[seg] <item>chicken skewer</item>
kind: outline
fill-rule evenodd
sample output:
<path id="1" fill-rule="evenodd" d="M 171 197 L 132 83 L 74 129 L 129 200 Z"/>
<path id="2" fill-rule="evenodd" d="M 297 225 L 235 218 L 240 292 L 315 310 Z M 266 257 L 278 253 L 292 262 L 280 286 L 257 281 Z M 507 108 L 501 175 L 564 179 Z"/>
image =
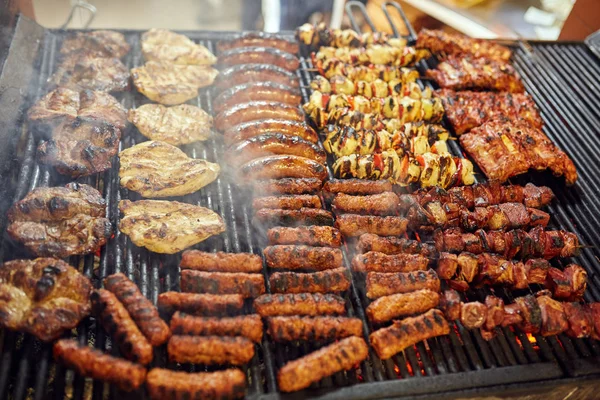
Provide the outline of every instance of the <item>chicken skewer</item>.
<path id="1" fill-rule="evenodd" d="M 313 60 L 313 65 L 319 73 L 321 75 L 330 80 L 333 76 L 343 76 L 353 81 L 361 81 L 372 82 L 380 79 L 386 82 L 394 80 L 399 80 L 404 84 L 410 82 L 415 82 L 419 77 L 418 71 L 414 69 L 401 67 L 370 64 L 372 65 L 350 65 L 339 59 L 335 58 L 331 58 L 323 60 Z"/>
<path id="2" fill-rule="evenodd" d="M 377 79 L 371 82 L 363 80 L 353 81 L 348 78 L 341 75 L 335 75 L 328 79 L 322 76 L 317 76 L 310 84 L 311 89 L 326 94 L 360 95 L 368 99 L 380 97 L 394 96 L 409 97 L 416 99 L 432 97 L 432 93 L 430 88 L 423 89 L 415 82 L 403 82 L 398 79 L 394 79 L 387 82 L 381 79 Z"/>
<path id="3" fill-rule="evenodd" d="M 317 49 L 322 46 L 345 47 L 361 47 L 373 44 L 385 44 L 391 46 L 400 48 L 406 46 L 406 40 L 401 38 L 393 38 L 388 33 L 382 32 L 368 32 L 362 33 L 349 29 L 335 29 L 329 28 L 323 23 L 316 25 L 307 23 L 296 29 L 296 38 L 305 45 L 313 49 Z"/>
<path id="4" fill-rule="evenodd" d="M 430 56 L 429 50 L 417 49 L 413 47 L 405 47 L 401 48 L 376 44 L 363 48 L 356 48 L 352 49 L 348 48 L 322 47 L 315 53 L 310 54 L 314 65 L 316 61 L 334 58 L 338 59 L 343 62 L 353 65 L 367 65 L 371 64 L 380 65 L 390 65 L 398 67 L 410 67 L 415 65 L 420 61 Z"/>

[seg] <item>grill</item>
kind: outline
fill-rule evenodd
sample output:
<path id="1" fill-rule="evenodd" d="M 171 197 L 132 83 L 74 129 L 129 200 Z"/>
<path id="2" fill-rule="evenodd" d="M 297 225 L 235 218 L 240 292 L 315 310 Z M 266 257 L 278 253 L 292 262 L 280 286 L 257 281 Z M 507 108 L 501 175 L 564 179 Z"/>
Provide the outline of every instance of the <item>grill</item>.
<path id="1" fill-rule="evenodd" d="M 483 393 L 489 395 L 510 390 L 546 391 L 557 385 L 579 385 L 600 377 L 600 343 L 585 339 L 572 339 L 563 335 L 545 338 L 503 328 L 497 337 L 487 343 L 477 331 L 469 331 L 456 322 L 450 335 L 427 340 L 382 363 L 374 353 L 356 369 L 327 378 L 304 391 L 288 395 L 277 392 L 276 371 L 285 363 L 319 347 L 315 344 L 276 345 L 266 335 L 250 364 L 246 366 L 249 398 L 354 398 L 470 396 Z M 574 231 L 588 246 L 600 242 L 600 202 L 597 198 L 600 182 L 594 168 L 599 158 L 598 146 L 594 141 L 596 132 L 600 132 L 599 111 L 590 105 L 600 101 L 598 82 L 594 79 L 600 72 L 600 63 L 583 43 L 515 43 L 514 64 L 521 74 L 528 91 L 535 99 L 546 123 L 545 133 L 572 157 L 580 174 L 577 184 L 570 188 L 544 174 L 530 173 L 512 183 L 532 182 L 550 186 L 558 197 L 548 210 L 553 216 L 553 227 Z M 20 128 L 4 133 L 20 139 L 11 141 L 18 152 L 18 160 L 11 156 L 11 145 L 1 150 L 11 178 L 5 188 L 7 203 L 3 209 L 36 187 L 62 185 L 69 181 L 35 160 L 36 139 L 21 127 L 23 110 L 45 93 L 44 83 L 56 67 L 58 49 L 68 31 L 44 30 L 22 17 L 18 23 L 2 77 L 2 87 L 22 87 L 28 94 L 22 103 L 7 105 L 0 114 L 7 122 L 14 118 Z M 50 346 L 28 335 L 3 330 L 0 343 L 0 398 L 122 398 L 126 396 L 115 389 L 74 374 L 53 362 Z M 103 276 L 122 271 L 138 284 L 143 294 L 156 303 L 159 292 L 179 289 L 179 256 L 156 255 L 135 246 L 117 230 L 98 256 L 74 257 L 69 260 L 99 287 Z M 251 252 L 259 254 L 266 243 L 264 234 L 254 229 L 250 222 L 252 211 L 248 201 L 249 195 L 223 172 L 221 177 L 201 191 L 178 200 L 210 208 L 223 216 L 229 229 L 223 235 L 211 238 L 195 247 L 204 251 Z M 137 195 L 119 187 L 118 162 L 116 158 L 110 171 L 77 181 L 97 186 L 106 198 L 109 217 L 114 227 L 118 226 L 118 202 L 122 199 L 140 199 Z M 600 301 L 600 253 L 595 247 L 585 247 L 580 256 L 572 260 L 584 266 L 590 275 L 585 301 Z M 115 355 L 117 350 L 92 317 L 81 322 L 75 333 L 81 343 L 88 343 Z M 345 294 L 348 315 L 362 318 L 367 336 L 374 328 L 365 318 L 364 310 L 368 303 L 363 285 L 355 275 L 351 290 Z M 222 160 L 224 145 L 218 135 L 205 143 L 182 148 L 188 155 L 214 162 Z M 214 51 L 215 41 L 235 37 L 237 33 L 185 32 L 189 37 Z M 123 31 L 133 49 L 124 61 L 129 68 L 142 64 L 138 31 Z M 310 60 L 303 57 L 300 72 L 304 101 L 309 99 L 308 85 L 314 74 Z M 24 257 L 21 248 L 12 244 L 4 234 L 0 248 L 2 260 Z M 124 149 L 145 140 L 133 126 L 123 133 L 120 147 Z M 134 108 L 148 101 L 133 91 L 117 96 L 126 108 Z M 204 89 L 194 103 L 211 113 L 211 89 Z M 165 349 L 157 349 L 152 366 L 177 367 L 168 363 Z M 483 300 L 492 289 L 467 291 L 467 300 Z M 510 302 L 514 297 L 525 293 L 496 290 L 495 294 Z M 18 68 L 26 59 L 40 74 Z M 408 39 L 414 41 L 416 36 L 399 7 L 409 32 Z M 199 372 L 205 368 L 183 364 L 180 369 Z M 463 155 L 457 143 L 451 143 L 451 150 L 457 155 Z M 347 249 L 345 257 L 347 267 L 353 254 Z M 422 62 L 419 68 L 424 69 L 433 64 Z M 143 393 L 134 393 L 131 397 L 143 397 Z M 372 24 L 364 12 L 366 23 Z M 357 7 L 350 2 L 348 8 Z"/>

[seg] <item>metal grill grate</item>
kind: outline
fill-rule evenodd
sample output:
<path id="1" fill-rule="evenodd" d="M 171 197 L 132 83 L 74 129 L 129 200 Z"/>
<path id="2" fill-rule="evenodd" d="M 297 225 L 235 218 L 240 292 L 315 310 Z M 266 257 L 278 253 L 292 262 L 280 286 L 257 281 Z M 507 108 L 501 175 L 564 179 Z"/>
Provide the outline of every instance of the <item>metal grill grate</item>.
<path id="1" fill-rule="evenodd" d="M 504 328 L 500 335 L 488 342 L 484 341 L 478 331 L 468 331 L 457 323 L 449 336 L 427 340 L 382 363 L 373 352 L 360 368 L 325 379 L 305 391 L 289 395 L 281 395 L 277 392 L 276 371 L 287 361 L 305 354 L 319 346 L 298 344 L 284 346 L 272 342 L 266 336 L 248 367 L 248 396 L 254 398 L 301 398 L 318 395 L 328 398 L 373 398 L 423 395 L 523 382 L 548 381 L 567 376 L 595 375 L 600 373 L 596 357 L 600 356 L 599 342 L 563 337 L 533 337 Z M 550 209 L 555 226 L 574 231 L 587 244 L 600 243 L 599 217 L 600 203 L 596 198 L 600 179 L 594 172 L 596 154 L 595 133 L 599 132 L 598 111 L 588 105 L 598 101 L 598 83 L 592 78 L 600 73 L 600 64 L 582 44 L 532 44 L 533 54 L 520 47 L 516 49 L 514 62 L 540 109 L 546 123 L 546 133 L 573 158 L 580 172 L 580 179 L 574 187 L 565 189 L 562 183 L 542 174 L 532 174 L 516 179 L 515 183 L 531 182 L 551 186 L 558 198 Z M 52 363 L 51 346 L 30 336 L 6 331 L 2 334 L 2 351 L 0 358 L 0 397 L 44 399 L 49 398 L 104 398 L 108 392 L 111 398 L 125 397 L 102 383 L 84 379 Z M 159 292 L 179 289 L 179 256 L 156 255 L 132 245 L 129 239 L 117 230 L 95 261 L 93 256 L 71 258 L 71 265 L 78 265 L 98 288 L 102 277 L 117 271 L 123 272 L 135 281 L 147 297 L 156 302 Z M 184 197 L 182 201 L 210 208 L 224 216 L 228 229 L 221 237 L 209 239 L 196 247 L 205 251 L 252 252 L 260 254 L 266 238 L 250 224 L 252 212 L 247 195 L 224 172 L 220 178 L 197 193 Z M 27 135 L 14 200 L 18 200 L 35 187 L 60 185 L 69 181 L 35 161 L 36 144 L 33 137 Z M 140 199 L 118 185 L 118 160 L 114 160 L 113 169 L 96 177 L 78 180 L 99 188 L 107 199 L 109 219 L 117 227 L 119 199 Z M 56 67 L 57 51 L 66 32 L 52 31 L 46 34 L 39 57 L 40 78 L 31 84 L 32 97 L 35 101 L 44 94 L 44 82 Z M 586 248 L 576 260 L 588 270 L 590 282 L 586 300 L 597 302 L 600 298 L 598 249 Z M 357 316 L 365 322 L 365 336 L 374 329 L 365 319 L 364 307 L 368 304 L 362 283 L 354 275 L 354 283 L 346 298 L 348 316 Z M 117 352 L 93 318 L 88 318 L 76 329 L 78 338 L 106 351 Z M 218 137 L 203 144 L 183 147 L 188 155 L 217 162 L 223 158 L 224 146 Z M 217 40 L 235 37 L 235 33 L 185 32 L 189 37 L 213 50 Z M 125 35 L 133 50 L 124 61 L 129 68 L 142 64 L 138 31 L 125 31 Z M 311 61 L 303 57 L 300 72 L 304 101 L 308 100 L 308 85 L 313 76 Z M 133 126 L 122 135 L 121 150 L 145 140 Z M 148 101 L 141 95 L 131 92 L 119 96 L 125 108 L 134 108 Z M 7 260 L 24 255 L 18 247 L 5 240 L 0 249 Z M 194 103 L 211 113 L 211 89 L 204 89 Z M 469 300 L 482 300 L 491 290 L 479 290 L 466 293 Z M 167 365 L 165 349 L 158 349 L 153 366 Z M 510 300 L 515 293 L 504 290 L 495 294 Z M 346 248 L 345 260 L 348 267 L 353 252 Z M 186 365 L 183 370 L 200 371 L 202 367 Z M 451 149 L 459 156 L 460 150 L 456 143 Z"/>

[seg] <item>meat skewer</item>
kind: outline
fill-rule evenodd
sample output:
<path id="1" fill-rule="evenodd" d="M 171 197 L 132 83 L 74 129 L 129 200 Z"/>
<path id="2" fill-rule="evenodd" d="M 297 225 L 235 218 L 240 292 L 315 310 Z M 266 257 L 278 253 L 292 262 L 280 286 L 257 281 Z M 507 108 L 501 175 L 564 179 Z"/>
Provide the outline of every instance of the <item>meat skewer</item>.
<path id="1" fill-rule="evenodd" d="M 185 336 L 175 335 L 170 338 L 167 347 L 170 361 L 182 363 L 190 363 L 210 365 L 243 365 L 248 363 L 254 355 L 255 350 L 253 342 L 244 337 L 196 336 Z"/>
<path id="2" fill-rule="evenodd" d="M 247 273 L 262 272 L 262 259 L 259 255 L 248 253 L 227 253 L 223 252 L 211 253 L 194 250 L 183 251 L 180 267 L 183 269 L 190 269 L 199 271 L 216 272 L 242 272 Z"/>
<path id="3" fill-rule="evenodd" d="M 390 46 L 378 45 L 372 45 L 366 48 L 359 48 L 353 49 L 345 48 L 321 47 L 316 53 L 310 54 L 314 66 L 317 61 L 334 58 L 351 65 L 368 65 L 372 64 L 379 65 L 390 65 L 398 67 L 409 67 L 430 56 L 429 50 L 419 50 L 412 47 L 407 47 L 399 48 Z"/>
<path id="4" fill-rule="evenodd" d="M 370 335 L 370 342 L 380 359 L 384 360 L 389 358 L 401 351 L 423 340 L 429 339 L 438 336 L 450 334 L 450 328 L 442 312 L 438 310 L 431 310 L 426 313 L 416 317 L 407 318 L 399 321 L 395 321 L 391 326 L 377 330 Z"/>
<path id="5" fill-rule="evenodd" d="M 437 257 L 437 251 L 434 245 L 415 240 L 390 236 L 388 237 L 367 233 L 360 236 L 356 246 L 356 251 L 361 254 L 369 252 L 377 252 L 391 255 L 396 254 L 419 254 L 430 259 Z"/>
<path id="6" fill-rule="evenodd" d="M 393 38 L 388 33 L 382 32 L 370 32 L 360 33 L 350 29 L 335 29 L 329 28 L 323 23 L 316 25 L 306 23 L 296 29 L 296 37 L 301 43 L 314 49 L 324 46 L 343 47 L 361 47 L 372 44 L 385 44 L 396 47 L 404 47 L 406 44 L 406 40 L 401 38 Z"/>
<path id="7" fill-rule="evenodd" d="M 161 312 L 170 317 L 175 311 L 179 311 L 194 315 L 232 315 L 241 313 L 244 303 L 244 296 L 237 294 L 203 294 L 172 292 L 165 292 L 158 295 L 158 306 Z"/>
<path id="8" fill-rule="evenodd" d="M 331 341 L 351 336 L 362 336 L 363 325 L 361 320 L 356 318 L 321 316 L 313 317 L 304 317 L 293 316 L 289 317 L 271 317 L 267 319 L 267 330 L 271 338 L 277 342 L 287 342 L 300 340 L 309 341 Z"/>
<path id="9" fill-rule="evenodd" d="M 415 82 L 419 77 L 419 72 L 415 69 L 393 66 L 372 64 L 370 65 L 350 65 L 338 58 L 328 58 L 330 59 L 313 60 L 313 66 L 318 70 L 319 74 L 330 80 L 333 76 L 343 76 L 353 81 L 360 80 L 370 82 L 380 79 L 386 82 L 394 80 L 399 80 L 404 83 L 411 82 Z"/>
<path id="10" fill-rule="evenodd" d="M 440 299 L 439 293 L 426 289 L 422 289 L 414 292 L 395 294 L 378 298 L 369 305 L 366 310 L 367 315 L 372 322 L 381 323 L 402 317 L 423 313 L 437 306 Z"/>
<path id="11" fill-rule="evenodd" d="M 236 273 L 212 272 L 189 270 L 181 270 L 181 290 L 185 292 L 217 294 L 240 294 L 246 298 L 259 296 L 265 292 L 264 278 L 262 274 Z"/>
<path id="12" fill-rule="evenodd" d="M 308 387 L 311 383 L 316 382 L 323 378 L 334 374 L 340 371 L 352 369 L 357 364 L 365 360 L 368 356 L 368 346 L 361 337 L 351 336 L 286 364 L 279 370 L 277 378 L 280 390 L 284 392 L 290 392 L 299 390 Z"/>
<path id="13" fill-rule="evenodd" d="M 390 273 L 368 272 L 366 280 L 366 294 L 369 299 L 374 299 L 399 293 L 408 293 L 423 289 L 428 289 L 437 292 L 440 288 L 440 280 L 433 268 L 425 271 Z"/>
<path id="14" fill-rule="evenodd" d="M 270 228 L 267 232 L 267 236 L 271 245 L 288 244 L 304 244 L 310 246 L 341 247 L 342 241 L 342 236 L 340 231 L 335 228 L 326 226 L 303 226 L 295 228 L 281 227 Z"/>
<path id="15" fill-rule="evenodd" d="M 388 255 L 384 253 L 375 252 L 371 251 L 363 254 L 359 254 L 355 255 L 352 261 L 352 267 L 355 272 L 404 272 L 423 271 L 427 269 L 429 263 L 429 259 L 419 254 L 402 254 Z"/>
<path id="16" fill-rule="evenodd" d="M 196 398 L 209 400 L 224 399 L 237 399 L 244 397 L 246 386 L 246 376 L 240 369 L 231 369 L 220 371 L 191 373 L 180 371 L 175 371 L 159 368 L 154 368 L 148 373 L 146 384 L 150 398 L 156 400 L 173 399 Z"/>
<path id="17" fill-rule="evenodd" d="M 284 316 L 301 315 L 312 316 L 341 314 L 345 313 L 345 303 L 344 299 L 336 295 L 331 294 L 307 293 L 299 294 L 280 294 L 274 295 L 268 294 L 260 296 L 254 300 L 254 306 L 256 310 L 262 317 L 277 316 Z"/>
<path id="18" fill-rule="evenodd" d="M 540 226 L 527 231 L 517 229 L 506 232 L 477 230 L 473 233 L 463 233 L 458 229 L 437 230 L 434 234 L 434 238 L 436 249 L 441 252 L 459 253 L 464 251 L 476 254 L 480 254 L 485 252 L 496 253 L 507 259 L 543 258 L 548 259 L 556 257 L 567 257 L 576 256 L 579 252 L 579 242 L 576 234 L 560 230 L 545 230 Z"/>
<path id="19" fill-rule="evenodd" d="M 408 97 L 416 99 L 432 97 L 432 93 L 430 88 L 421 89 L 418 83 L 414 81 L 403 82 L 399 79 L 394 79 L 387 82 L 381 79 L 377 79 L 373 81 L 368 81 L 362 80 L 354 81 L 342 75 L 335 75 L 328 79 L 322 76 L 317 76 L 311 81 L 310 86 L 313 91 L 318 91 L 324 94 L 340 94 L 356 96 L 363 96 L 368 99 L 379 97 L 395 96 Z"/>
<path id="20" fill-rule="evenodd" d="M 258 344 L 262 340 L 263 332 L 263 325 L 260 316 L 256 315 L 257 314 L 226 318 L 214 317 L 199 317 L 193 316 L 180 312 L 176 312 L 173 316 L 170 323 L 171 329 L 175 335 L 210 336 L 212 335 L 219 336 L 238 336 L 245 337 Z"/>
<path id="21" fill-rule="evenodd" d="M 326 270 L 313 273 L 279 272 L 271 274 L 269 279 L 271 289 L 273 293 L 322 293 L 343 292 L 350 288 L 351 283 L 348 270 L 344 267 Z"/>

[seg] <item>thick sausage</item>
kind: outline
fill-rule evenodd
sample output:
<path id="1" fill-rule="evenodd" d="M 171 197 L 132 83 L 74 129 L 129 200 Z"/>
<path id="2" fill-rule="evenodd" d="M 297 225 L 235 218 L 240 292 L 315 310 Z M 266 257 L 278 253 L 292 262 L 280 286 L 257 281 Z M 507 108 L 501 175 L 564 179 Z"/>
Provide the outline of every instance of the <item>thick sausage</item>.
<path id="1" fill-rule="evenodd" d="M 255 159 L 244 164 L 239 169 L 239 179 L 240 183 L 247 183 L 256 180 L 286 178 L 314 178 L 324 180 L 327 178 L 327 171 L 324 165 L 309 158 L 291 155 L 273 155 Z"/>
<path id="2" fill-rule="evenodd" d="M 317 247 L 302 245 L 275 245 L 265 247 L 263 251 L 266 264 L 269 268 L 294 270 L 301 269 L 320 271 L 342 267 L 342 254 L 341 250 L 337 248 Z"/>
<path id="3" fill-rule="evenodd" d="M 351 237 L 360 236 L 366 233 L 370 233 L 383 236 L 399 236 L 405 233 L 408 225 L 408 220 L 402 217 L 392 216 L 383 217 L 379 216 L 370 216 L 351 214 L 344 214 L 337 217 L 335 227 L 339 229 L 345 237 Z"/>
<path id="4" fill-rule="evenodd" d="M 373 322 L 381 323 L 411 315 L 423 313 L 437 306 L 441 298 L 438 293 L 427 289 L 423 289 L 413 292 L 395 294 L 378 298 L 369 305 L 366 310 L 369 319 Z"/>
<path id="5" fill-rule="evenodd" d="M 349 271 L 344 267 L 311 273 L 281 272 L 272 273 L 269 279 L 271 289 L 273 293 L 320 293 L 343 292 L 350 288 Z"/>
<path id="6" fill-rule="evenodd" d="M 183 253 L 180 265 L 182 269 L 191 269 L 201 271 L 226 272 L 243 272 L 247 273 L 262 272 L 262 259 L 258 254 L 244 253 L 227 253 L 223 252 L 211 253 L 194 250 L 188 250 Z"/>
<path id="7" fill-rule="evenodd" d="M 332 179 L 324 183 L 323 190 L 333 194 L 338 193 L 343 193 L 353 195 L 369 195 L 392 191 L 392 184 L 388 181 L 383 180 L 377 181 L 372 181 L 360 179 Z"/>
<path id="8" fill-rule="evenodd" d="M 225 318 L 219 317 L 202 317 L 192 316 L 184 313 L 176 312 L 171 319 L 170 326 L 175 335 L 209 336 L 213 335 L 218 336 L 241 336 L 249 339 L 258 344 L 262 340 L 263 332 L 263 324 L 260 316 L 256 314 Z"/>
<path id="9" fill-rule="evenodd" d="M 333 200 L 332 205 L 334 212 L 339 213 L 344 213 L 368 215 L 394 215 L 397 211 L 399 200 L 398 196 L 392 192 L 383 192 L 383 193 L 368 195 L 351 195 L 343 193 L 337 194 Z"/>
<path id="10" fill-rule="evenodd" d="M 247 83 L 232 87 L 222 92 L 213 99 L 213 109 L 215 113 L 219 113 L 238 104 L 253 101 L 277 101 L 286 104 L 297 106 L 300 104 L 302 98 L 298 88 L 294 88 L 273 82 L 255 82 L 251 83 Z"/>
<path id="11" fill-rule="evenodd" d="M 294 121 L 279 117 L 275 117 L 277 118 L 256 120 L 243 123 L 232 127 L 224 132 L 224 140 L 227 145 L 231 145 L 240 141 L 264 134 L 276 133 L 288 136 L 297 136 L 303 139 L 316 144 L 319 140 L 318 136 L 314 129 L 304 122 Z"/>
<path id="12" fill-rule="evenodd" d="M 351 336 L 362 336 L 363 326 L 362 321 L 358 318 L 339 317 L 329 316 L 307 317 L 291 316 L 293 317 L 271 317 L 267 319 L 268 331 L 269 335 L 274 341 L 279 342 L 302 340 L 309 341 L 331 341 Z"/>
<path id="13" fill-rule="evenodd" d="M 366 281 L 367 297 L 373 299 L 398 293 L 406 293 L 424 289 L 428 289 L 437 292 L 440 290 L 440 280 L 436 273 L 432 268 L 427 271 L 422 271 L 403 273 L 390 273 L 368 272 Z"/>
<path id="14" fill-rule="evenodd" d="M 354 271 L 361 272 L 408 272 L 426 270 L 429 263 L 429 259 L 419 254 L 402 254 L 388 255 L 384 253 L 376 252 L 367 252 L 367 253 L 355 255 L 352 261 L 352 267 Z"/>
<path id="15" fill-rule="evenodd" d="M 393 237 L 381 236 L 367 233 L 360 236 L 358 243 L 357 241 L 356 249 L 358 253 L 364 253 L 372 251 L 381 252 L 387 254 L 420 254 L 429 258 L 434 258 L 437 254 L 437 252 L 434 245 L 429 244 L 410 239 Z"/>
<path id="16" fill-rule="evenodd" d="M 299 44 L 294 40 L 289 40 L 276 34 L 263 32 L 248 32 L 243 34 L 237 39 L 219 41 L 216 46 L 219 53 L 235 48 L 256 46 L 269 47 L 275 48 L 292 54 L 298 53 L 299 49 Z"/>
<path id="17" fill-rule="evenodd" d="M 167 347 L 169 360 L 181 363 L 189 363 L 209 365 L 221 365 L 225 364 L 236 365 L 243 365 L 249 362 L 254 355 L 255 350 L 254 343 L 245 337 L 193 336 L 185 336 L 175 335 L 170 338 Z"/>
<path id="18" fill-rule="evenodd" d="M 325 151 L 316 144 L 296 136 L 289 136 L 278 133 L 271 133 L 253 137 L 235 144 L 228 150 L 226 154 L 232 165 L 238 166 L 257 158 L 272 155 L 293 155 L 308 158 L 325 165 L 327 157 Z"/>
<path id="19" fill-rule="evenodd" d="M 284 178 L 280 179 L 272 179 L 252 182 L 253 191 L 254 195 L 260 196 L 284 194 L 289 195 L 311 194 L 319 191 L 322 185 L 322 181 L 315 178 L 304 178 L 300 179 L 288 178 Z"/>
<path id="20" fill-rule="evenodd" d="M 340 231 L 334 228 L 326 226 L 303 226 L 295 228 L 283 227 L 277 227 L 269 229 L 267 233 L 270 245 L 287 244 L 303 244 L 311 246 L 341 247 L 342 241 L 342 237 Z"/>
<path id="21" fill-rule="evenodd" d="M 196 399 L 210 400 L 227 399 L 236 399 L 244 397 L 246 386 L 246 375 L 238 369 L 228 369 L 223 371 L 190 373 L 181 371 L 175 371 L 158 368 L 154 368 L 148 373 L 146 384 L 150 399 L 157 400 L 173 400 Z"/>
<path id="22" fill-rule="evenodd" d="M 242 84 L 254 82 L 263 82 L 267 81 L 281 84 L 295 88 L 299 88 L 299 81 L 296 74 L 280 67 L 270 64 L 241 64 L 226 68 L 220 71 L 215 81 L 214 85 L 218 90 L 222 90 Z"/>
<path id="23" fill-rule="evenodd" d="M 253 209 L 257 210 L 265 208 L 272 209 L 292 209 L 297 210 L 305 207 L 308 208 L 321 208 L 322 204 L 319 196 L 306 194 L 304 195 L 272 196 L 262 197 L 255 197 L 253 201 Z"/>
<path id="24" fill-rule="evenodd" d="M 210 272 L 190 270 L 181 270 L 181 290 L 185 292 L 217 294 L 240 294 L 246 298 L 259 296 L 265 292 L 264 278 L 262 274 L 235 273 Z"/>
<path id="25" fill-rule="evenodd" d="M 215 116 L 215 126 L 219 131 L 224 131 L 242 123 L 252 121 L 273 118 L 279 118 L 294 121 L 302 122 L 305 118 L 303 113 L 300 108 L 287 104 L 274 101 L 250 101 L 252 102 L 241 103 L 223 111 Z"/>
<path id="26" fill-rule="evenodd" d="M 272 227 L 273 226 L 291 226 L 291 227 L 303 225 L 331 226 L 334 224 L 333 215 L 327 210 L 311 208 L 302 208 L 298 210 L 274 209 L 261 209 L 256 212 L 253 219 L 253 224 Z"/>
<path id="27" fill-rule="evenodd" d="M 168 316 L 172 315 L 176 310 L 195 315 L 232 315 L 240 313 L 244 305 L 244 300 L 243 296 L 236 294 L 218 295 L 220 294 L 201 294 L 173 292 L 165 292 L 158 295 L 158 306 L 161 312 Z"/>
<path id="28" fill-rule="evenodd" d="M 343 298 L 339 296 L 331 294 L 309 293 L 301 293 L 299 294 L 269 294 L 263 295 L 255 299 L 254 306 L 256 310 L 262 317 L 275 316 L 280 316 L 303 315 L 312 316 L 336 314 L 341 314 L 345 313 L 345 302 Z"/>
<path id="29" fill-rule="evenodd" d="M 228 66 L 241 64 L 258 63 L 264 63 L 276 65 L 289 71 L 294 71 L 298 69 L 300 65 L 299 59 L 293 54 L 271 47 L 238 47 L 223 52 L 219 55 L 218 62 L 220 66 Z"/>

